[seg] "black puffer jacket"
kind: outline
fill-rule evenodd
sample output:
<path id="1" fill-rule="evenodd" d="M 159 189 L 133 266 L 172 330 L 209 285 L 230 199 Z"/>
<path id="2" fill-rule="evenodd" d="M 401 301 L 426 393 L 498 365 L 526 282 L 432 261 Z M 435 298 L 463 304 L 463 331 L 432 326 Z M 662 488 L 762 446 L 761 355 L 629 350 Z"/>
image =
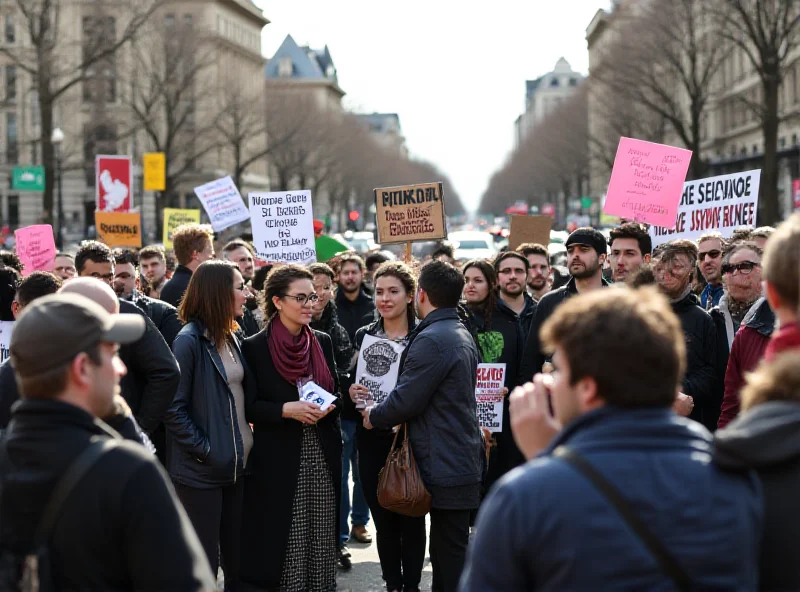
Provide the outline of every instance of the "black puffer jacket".
<path id="1" fill-rule="evenodd" d="M 709 314 L 699 306 L 697 296 L 690 292 L 684 298 L 671 304 L 673 311 L 680 319 L 686 343 L 687 366 L 683 384 L 683 392 L 693 398 L 695 406 L 690 417 L 706 426 L 710 431 L 714 431 L 719 417 L 722 391 L 717 370 L 717 337 L 715 325 Z"/>
<path id="2" fill-rule="evenodd" d="M 171 441 L 167 462 L 168 473 L 175 481 L 191 487 L 203 488 L 234 483 L 244 472 L 244 446 L 238 422 L 234 396 L 228 385 L 222 360 L 216 347 L 205 335 L 205 327 L 198 321 L 191 321 L 181 331 L 172 346 L 181 368 L 180 386 L 164 420 Z M 255 388 L 255 382 L 241 354 L 239 342 L 233 341 L 245 371 L 244 386 L 246 399 L 248 390 Z"/>

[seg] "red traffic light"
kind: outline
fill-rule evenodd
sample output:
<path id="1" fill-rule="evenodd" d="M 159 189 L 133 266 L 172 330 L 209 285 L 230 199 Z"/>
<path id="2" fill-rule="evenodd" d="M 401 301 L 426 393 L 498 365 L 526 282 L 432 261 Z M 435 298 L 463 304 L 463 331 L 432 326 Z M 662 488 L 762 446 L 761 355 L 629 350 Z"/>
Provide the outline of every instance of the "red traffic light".
<path id="1" fill-rule="evenodd" d="M 359 212 L 354 210 L 349 212 L 349 219 L 354 222 L 358 220 L 360 216 Z"/>

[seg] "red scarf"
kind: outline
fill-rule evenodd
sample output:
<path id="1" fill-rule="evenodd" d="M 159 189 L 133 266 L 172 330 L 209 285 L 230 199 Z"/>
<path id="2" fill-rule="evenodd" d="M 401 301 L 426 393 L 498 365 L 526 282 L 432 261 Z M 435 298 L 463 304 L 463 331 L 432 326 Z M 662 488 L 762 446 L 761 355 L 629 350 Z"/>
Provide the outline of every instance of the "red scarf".
<path id="1" fill-rule="evenodd" d="M 293 336 L 277 316 L 270 324 L 267 340 L 269 349 L 274 365 L 283 378 L 294 385 L 298 379 L 310 377 L 317 384 L 329 392 L 333 393 L 335 386 L 334 380 L 327 365 L 324 353 L 319 342 L 308 326 L 303 326 L 299 336 Z"/>
<path id="2" fill-rule="evenodd" d="M 779 331 L 774 334 L 768 344 L 764 356 L 767 361 L 771 361 L 777 355 L 788 350 L 800 347 L 800 325 L 793 323 L 781 327 Z"/>

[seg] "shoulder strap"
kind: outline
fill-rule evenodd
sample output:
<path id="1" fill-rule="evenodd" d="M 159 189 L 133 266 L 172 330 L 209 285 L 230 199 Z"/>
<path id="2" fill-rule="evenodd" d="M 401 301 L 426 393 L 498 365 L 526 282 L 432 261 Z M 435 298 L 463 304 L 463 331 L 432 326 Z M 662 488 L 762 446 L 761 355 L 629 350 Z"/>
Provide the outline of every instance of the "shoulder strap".
<path id="1" fill-rule="evenodd" d="M 663 544 L 647 527 L 618 489 L 605 478 L 589 463 L 577 453 L 565 446 L 560 446 L 553 451 L 553 456 L 567 462 L 586 477 L 603 495 L 611 504 L 644 544 L 655 559 L 664 573 L 670 577 L 679 591 L 686 592 L 692 589 L 690 578 Z"/>
<path id="2" fill-rule="evenodd" d="M 48 541 L 55 523 L 59 516 L 64 503 L 68 498 L 73 489 L 104 454 L 117 446 L 117 441 L 112 438 L 93 438 L 92 442 L 68 467 L 64 474 L 59 480 L 48 501 L 38 525 L 34 540 L 37 546 L 43 545 Z"/>

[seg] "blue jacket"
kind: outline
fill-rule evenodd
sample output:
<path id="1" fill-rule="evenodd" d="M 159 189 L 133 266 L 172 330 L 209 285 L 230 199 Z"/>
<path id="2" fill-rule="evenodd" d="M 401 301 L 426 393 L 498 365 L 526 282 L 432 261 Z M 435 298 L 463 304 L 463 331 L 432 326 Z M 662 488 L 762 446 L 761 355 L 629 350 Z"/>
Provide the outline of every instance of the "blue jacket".
<path id="1" fill-rule="evenodd" d="M 482 439 L 477 418 L 475 392 L 479 354 L 471 333 L 461 322 L 455 309 L 437 309 L 429 314 L 416 328 L 404 353 L 396 387 L 383 402 L 370 411 L 370 421 L 374 427 L 386 429 L 407 422 L 413 453 L 426 486 L 454 487 L 479 483 L 482 475 Z M 437 498 L 433 492 L 433 505 L 437 508 Z"/>
<path id="2" fill-rule="evenodd" d="M 757 563 L 762 523 L 762 505 L 760 485 L 752 473 L 727 473 L 711 464 L 711 435 L 701 426 L 666 409 L 623 410 L 605 407 L 581 416 L 566 426 L 542 455 L 508 474 L 495 488 L 479 513 L 476 536 L 470 548 L 460 588 L 464 592 L 551 590 L 632 590 L 665 591 L 675 588 L 643 544 L 594 485 L 570 465 L 549 455 L 558 445 L 566 445 L 580 454 L 621 491 L 656 537 L 667 547 L 698 590 L 756 590 L 758 585 Z"/>

